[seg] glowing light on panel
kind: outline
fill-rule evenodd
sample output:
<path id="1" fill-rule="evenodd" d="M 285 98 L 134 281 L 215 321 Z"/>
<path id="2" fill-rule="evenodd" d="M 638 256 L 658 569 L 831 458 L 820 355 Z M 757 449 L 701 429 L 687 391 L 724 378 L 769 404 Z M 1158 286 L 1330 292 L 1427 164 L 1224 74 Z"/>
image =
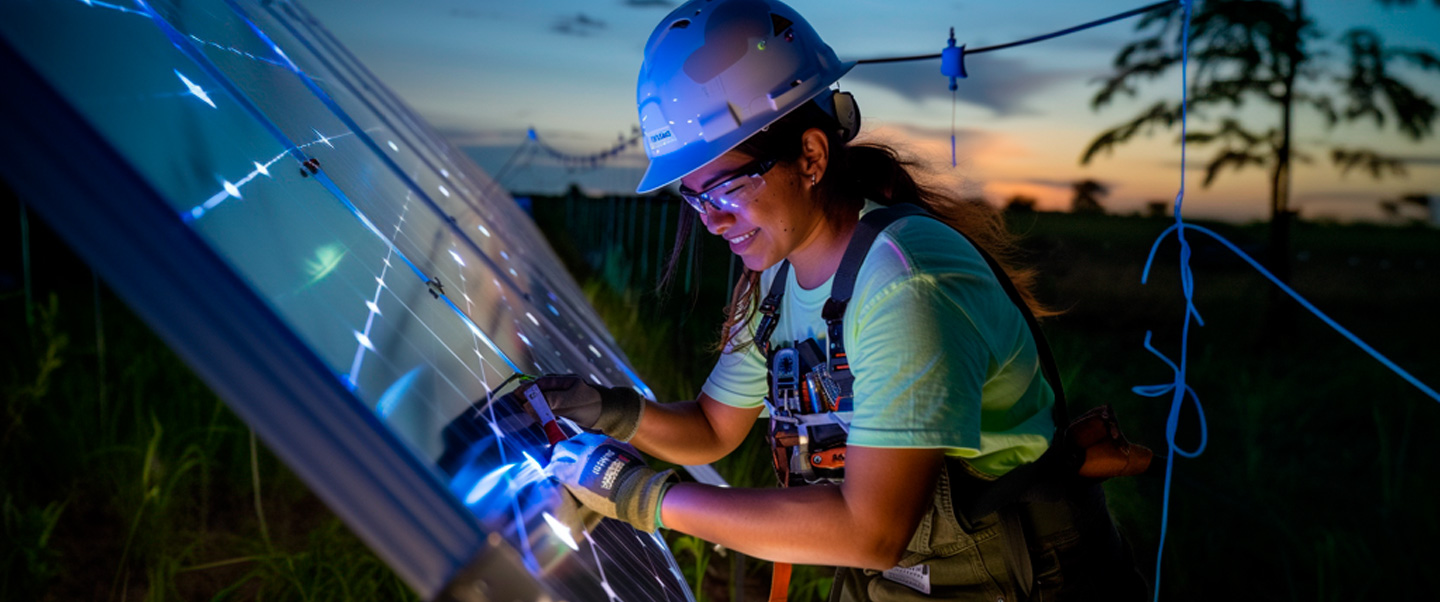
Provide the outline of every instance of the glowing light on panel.
<path id="1" fill-rule="evenodd" d="M 552 315 L 558 316 L 560 315 L 558 311 L 553 304 L 547 303 L 546 306 Z"/>
<path id="2" fill-rule="evenodd" d="M 585 538 L 590 544 L 595 564 L 599 573 L 602 589 L 606 592 L 609 602 L 620 602 L 620 599 L 609 583 L 604 571 L 604 566 L 599 557 L 599 547 L 595 544 L 595 539 L 589 531 L 582 528 Z"/>
<path id="3" fill-rule="evenodd" d="M 530 347 L 534 346 L 530 340 L 522 333 L 516 333 L 518 337 L 526 346 Z"/>
<path id="4" fill-rule="evenodd" d="M 461 266 L 465 266 L 466 265 L 464 261 L 458 253 L 454 250 L 450 250 L 449 253 L 454 260 Z"/>
<path id="5" fill-rule="evenodd" d="M 508 254 L 505 250 L 502 249 L 500 253 L 501 253 L 502 258 L 508 261 L 510 258 Z"/>
<path id="6" fill-rule="evenodd" d="M 375 351 L 372 343 L 368 336 L 362 332 L 356 331 L 354 333 L 356 338 L 363 347 L 372 351 Z"/>
<path id="7" fill-rule="evenodd" d="M 190 93 L 204 102 L 213 108 L 217 108 L 215 104 L 209 97 L 207 93 L 200 87 L 187 78 L 176 69 L 174 72 L 187 88 Z"/>
<path id="8" fill-rule="evenodd" d="M 319 131 L 312 128 L 312 131 L 316 134 L 317 138 L 317 142 L 322 143 L 332 148 L 335 148 L 330 138 L 319 132 Z"/>
<path id="9" fill-rule="evenodd" d="M 377 286 L 371 298 L 365 302 L 368 312 L 364 329 L 364 338 L 361 346 L 357 347 L 349 374 L 349 380 L 352 387 L 358 386 L 358 378 L 366 350 L 375 351 L 374 347 L 369 343 L 368 335 L 374 324 L 376 316 L 381 314 L 378 305 L 381 293 L 386 287 L 384 279 L 391 265 L 390 256 L 395 253 L 394 245 L 388 245 L 387 255 L 382 259 L 384 265 L 379 276 L 376 277 Z M 362 219 L 368 227 L 378 235 L 378 231 L 361 215 Z M 409 205 L 408 201 L 401 209 L 401 216 L 408 212 Z M 400 226 L 396 225 L 395 234 L 398 235 Z M 338 263 L 339 259 L 334 260 Z"/>
<path id="10" fill-rule="evenodd" d="M 269 64 L 278 67 L 287 68 L 287 66 L 268 58 L 257 56 L 233 47 L 227 46 L 206 40 L 193 35 L 188 35 L 190 39 L 200 44 L 212 47 L 221 50 L 252 60 Z"/>
<path id="11" fill-rule="evenodd" d="M 487 237 L 492 237 L 491 233 L 486 229 L 484 225 L 478 225 L 477 227 L 481 233 Z"/>
<path id="12" fill-rule="evenodd" d="M 549 525 L 556 537 L 565 543 L 574 550 L 578 552 L 579 546 L 572 534 L 569 527 L 564 524 L 547 512 L 542 512 L 542 516 Z"/>
<path id="13" fill-rule="evenodd" d="M 448 190 L 445 186 L 441 185 L 442 186 L 438 186 L 438 190 L 447 198 L 451 196 L 450 192 Z"/>
<path id="14" fill-rule="evenodd" d="M 443 177 L 448 178 L 450 177 L 450 175 L 446 169 L 442 168 L 439 170 Z"/>
<path id="15" fill-rule="evenodd" d="M 527 468 L 537 471 L 543 471 L 542 465 L 533 457 L 527 452 L 522 451 L 522 455 L 527 463 Z"/>
<path id="16" fill-rule="evenodd" d="M 598 358 L 602 357 L 601 352 L 592 344 L 588 344 L 588 349 Z"/>
<path id="17" fill-rule="evenodd" d="M 392 141 L 387 141 L 388 145 L 391 149 L 392 151 L 396 152 L 400 151 L 397 145 Z"/>
<path id="18" fill-rule="evenodd" d="M 180 215 L 186 221 L 193 221 L 202 217 L 217 206 L 230 198 L 241 198 L 238 191 L 259 175 L 270 176 L 269 167 L 289 155 L 291 151 L 284 151 L 264 163 L 253 161 L 254 169 L 244 177 L 233 183 L 226 181 L 222 185 L 222 189 L 214 194 L 205 201 Z M 296 150 L 303 149 L 312 145 L 322 143 L 318 140 L 298 146 Z M 348 132 L 334 138 L 335 140 L 352 134 Z M 324 143 L 329 144 L 330 138 L 322 137 Z"/>
<path id="19" fill-rule="evenodd" d="M 492 492 L 503 482 L 509 485 L 510 480 L 505 478 L 510 470 L 518 465 L 514 463 L 510 463 L 501 466 L 479 479 L 475 485 L 464 499 L 465 504 L 470 505 L 476 504 Z"/>
<path id="20" fill-rule="evenodd" d="M 333 243 L 321 247 L 316 250 L 313 258 L 307 260 L 305 266 L 306 272 L 310 279 L 305 286 L 310 286 L 332 273 L 339 265 L 348 252 L 340 243 Z"/>
<path id="21" fill-rule="evenodd" d="M 525 314 L 528 319 L 535 325 L 538 326 L 540 325 L 537 319 L 534 315 L 527 311 Z"/>

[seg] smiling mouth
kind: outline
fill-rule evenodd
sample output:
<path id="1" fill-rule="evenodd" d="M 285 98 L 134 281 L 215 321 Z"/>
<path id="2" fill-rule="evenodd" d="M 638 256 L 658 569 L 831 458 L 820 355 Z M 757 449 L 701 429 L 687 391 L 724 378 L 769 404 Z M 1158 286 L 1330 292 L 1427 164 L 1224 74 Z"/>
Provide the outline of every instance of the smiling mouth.
<path id="1" fill-rule="evenodd" d="M 758 232 L 758 228 L 737 237 L 731 238 L 727 238 L 727 241 L 731 244 L 737 244 L 742 243 L 748 240 L 754 236 Z"/>

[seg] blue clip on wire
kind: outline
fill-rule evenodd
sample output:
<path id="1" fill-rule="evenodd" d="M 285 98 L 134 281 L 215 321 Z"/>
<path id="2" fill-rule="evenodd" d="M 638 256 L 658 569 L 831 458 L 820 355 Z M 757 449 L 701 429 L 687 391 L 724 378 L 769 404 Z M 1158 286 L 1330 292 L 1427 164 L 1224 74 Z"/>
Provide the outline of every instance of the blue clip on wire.
<path id="1" fill-rule="evenodd" d="M 957 166 L 956 149 L 955 122 L 955 113 L 957 82 L 957 78 L 966 78 L 967 74 L 964 67 L 964 57 L 965 49 L 964 44 L 957 47 L 953 27 L 951 27 L 947 46 L 941 53 L 941 74 L 950 78 L 949 88 L 952 93 L 952 132 L 951 136 L 952 158 L 952 167 Z"/>
<path id="2" fill-rule="evenodd" d="M 957 90 L 957 78 L 966 78 L 967 74 L 964 65 L 964 44 L 957 47 L 953 26 L 949 35 L 948 46 L 941 52 L 941 74 L 950 78 L 949 90 L 953 91 Z"/>

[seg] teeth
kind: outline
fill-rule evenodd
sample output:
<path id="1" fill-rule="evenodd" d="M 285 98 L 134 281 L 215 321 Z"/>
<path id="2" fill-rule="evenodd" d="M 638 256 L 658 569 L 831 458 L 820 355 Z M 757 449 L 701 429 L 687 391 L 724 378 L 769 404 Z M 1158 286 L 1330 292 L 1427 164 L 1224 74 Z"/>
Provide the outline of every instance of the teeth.
<path id="1" fill-rule="evenodd" d="M 758 229 L 749 232 L 742 236 L 730 239 L 726 239 L 731 243 L 739 243 L 749 239 L 758 232 Z"/>

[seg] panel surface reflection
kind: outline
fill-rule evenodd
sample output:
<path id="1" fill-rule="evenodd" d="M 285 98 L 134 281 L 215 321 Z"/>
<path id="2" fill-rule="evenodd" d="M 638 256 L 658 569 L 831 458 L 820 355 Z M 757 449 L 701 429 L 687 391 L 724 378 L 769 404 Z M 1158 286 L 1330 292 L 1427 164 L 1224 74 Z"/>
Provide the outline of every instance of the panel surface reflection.
<path id="1" fill-rule="evenodd" d="M 38 0 L 0 3 L 0 33 L 160 194 L 175 216 L 214 248 L 343 384 L 406 444 L 485 526 L 511 543 L 527 567 L 558 599 L 692 599 L 662 540 L 610 522 L 589 525 L 539 468 L 549 455 L 544 434 L 511 395 L 520 374 L 577 373 L 601 385 L 633 387 L 649 395 L 530 220 L 490 178 L 437 136 L 295 2 Z"/>

